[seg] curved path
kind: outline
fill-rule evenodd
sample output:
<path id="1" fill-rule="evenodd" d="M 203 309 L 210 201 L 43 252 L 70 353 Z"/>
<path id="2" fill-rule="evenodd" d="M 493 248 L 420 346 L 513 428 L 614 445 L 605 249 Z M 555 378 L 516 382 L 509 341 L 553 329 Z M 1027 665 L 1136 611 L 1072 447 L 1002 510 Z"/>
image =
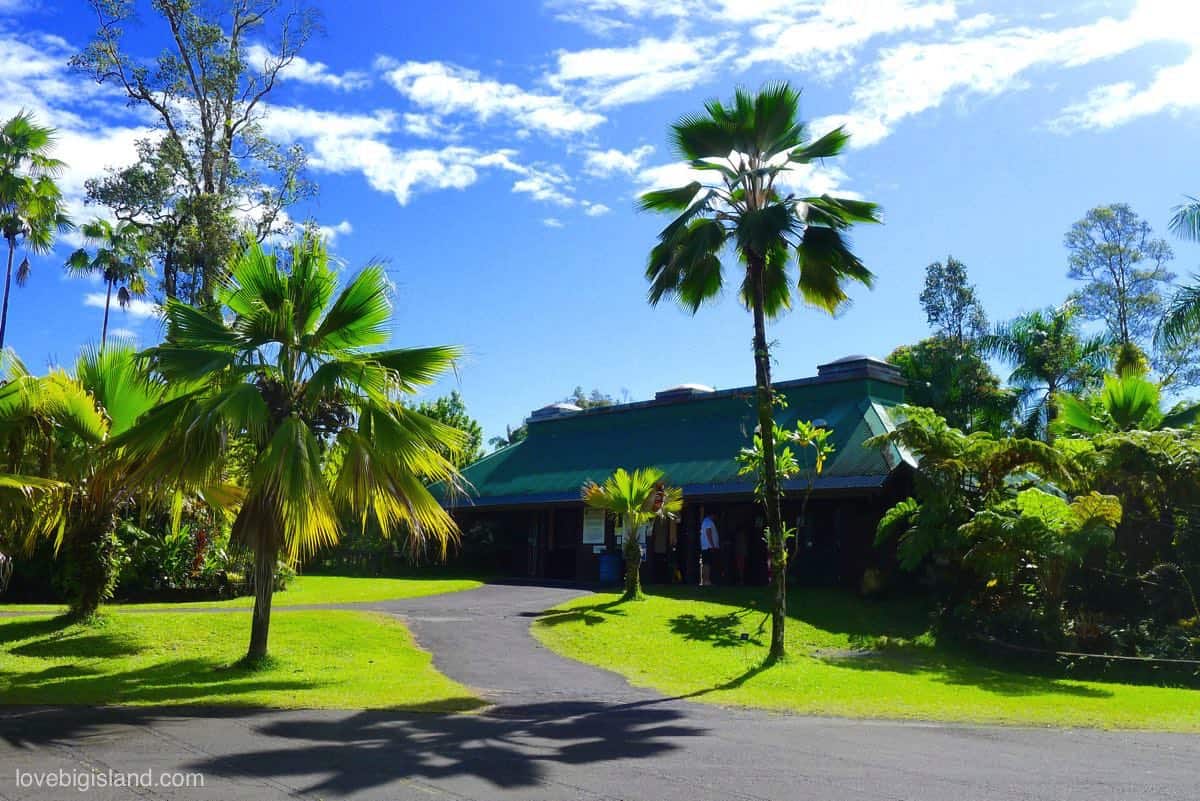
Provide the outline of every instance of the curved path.
<path id="1" fill-rule="evenodd" d="M 981 727 L 825 719 L 726 709 L 664 697 L 632 687 L 617 675 L 561 658 L 541 647 L 527 631 L 536 613 L 582 593 L 576 590 L 492 585 L 476 590 L 415 599 L 340 607 L 380 611 L 403 617 L 443 672 L 483 693 L 495 705 L 480 714 L 426 715 L 376 711 L 281 711 L 156 708 L 10 708 L 0 712 L 0 799 L 278 799 L 641 799 L 693 801 L 745 799 L 909 799 L 957 801 L 994 799 L 1196 799 L 1200 762 L 1200 738 L 1178 735 Z M 77 791 L 17 786 L 16 771 L 115 771 L 201 773 L 205 787 Z"/>

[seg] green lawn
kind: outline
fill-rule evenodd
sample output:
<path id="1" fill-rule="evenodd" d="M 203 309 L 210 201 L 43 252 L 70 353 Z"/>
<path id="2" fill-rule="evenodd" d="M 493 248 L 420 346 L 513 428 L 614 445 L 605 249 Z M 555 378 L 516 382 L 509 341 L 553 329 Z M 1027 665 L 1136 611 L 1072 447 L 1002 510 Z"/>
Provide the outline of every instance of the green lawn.
<path id="1" fill-rule="evenodd" d="M 247 614 L 143 614 L 125 611 L 105 616 L 97 625 L 68 625 L 63 618 L 9 618 L 0 621 L 0 704 L 187 704 L 325 708 L 391 708 L 439 711 L 469 710 L 483 705 L 470 691 L 434 670 L 429 654 L 417 648 L 402 623 L 382 615 L 344 611 L 299 611 L 274 616 L 271 625 L 271 658 L 268 665 L 252 671 L 235 665 L 247 646 L 250 624 Z"/>
<path id="2" fill-rule="evenodd" d="M 794 591 L 789 595 L 788 661 L 767 669 L 761 668 L 769 640 L 769 620 L 763 609 L 765 590 L 702 590 L 676 588 L 639 602 L 619 604 L 616 595 L 596 595 L 579 599 L 546 614 L 533 625 L 534 635 L 548 647 L 567 656 L 617 671 L 634 683 L 700 701 L 839 716 L 995 723 L 1200 731 L 1200 690 L 1065 679 L 1006 669 L 940 644 L 926 632 L 926 615 L 912 603 L 866 602 L 832 591 Z"/>
<path id="3" fill-rule="evenodd" d="M 275 593 L 273 607 L 281 607 L 301 605 L 384 601 L 466 590 L 481 586 L 482 582 L 473 579 L 445 578 L 422 579 L 406 578 L 367 578 L 312 575 L 297 577 L 286 591 Z M 214 607 L 248 608 L 253 606 L 253 597 L 245 596 L 225 601 L 137 604 L 115 604 L 114 607 L 127 610 L 146 609 L 198 608 Z M 65 606 L 43 605 L 0 604 L 0 612 L 55 613 L 65 611 Z"/>

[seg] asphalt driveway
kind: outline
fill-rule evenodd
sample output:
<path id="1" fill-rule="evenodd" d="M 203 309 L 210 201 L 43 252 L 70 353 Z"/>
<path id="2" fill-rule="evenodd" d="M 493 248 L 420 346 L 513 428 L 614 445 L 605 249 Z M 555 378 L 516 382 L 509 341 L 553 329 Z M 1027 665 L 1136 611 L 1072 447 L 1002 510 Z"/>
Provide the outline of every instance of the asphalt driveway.
<path id="1" fill-rule="evenodd" d="M 405 714 L 383 711 L 289 711 L 156 708 L 9 708 L 0 710 L 0 799 L 283 799 L 639 799 L 699 801 L 710 799 L 907 799 L 965 801 L 972 799 L 1176 799 L 1194 801 L 1200 792 L 1200 738 L 1178 735 L 976 727 L 825 719 L 716 708 L 632 688 L 616 675 L 561 658 L 541 647 L 527 632 L 536 613 L 579 594 L 576 590 L 488 585 L 475 591 L 354 607 L 402 615 L 443 672 L 477 689 L 495 705 L 483 713 L 459 715 Z M 150 772 L 154 786 L 133 791 L 94 787 L 86 793 L 30 784 L 33 772 L 105 774 Z"/>

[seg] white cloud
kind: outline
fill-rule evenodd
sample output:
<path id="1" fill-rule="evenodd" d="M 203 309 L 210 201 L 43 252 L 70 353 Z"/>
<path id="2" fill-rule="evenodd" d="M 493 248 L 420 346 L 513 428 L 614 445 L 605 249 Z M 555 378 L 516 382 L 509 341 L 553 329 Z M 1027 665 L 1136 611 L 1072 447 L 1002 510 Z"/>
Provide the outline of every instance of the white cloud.
<path id="1" fill-rule="evenodd" d="M 440 114 L 465 114 L 485 123 L 497 117 L 506 119 L 518 127 L 558 136 L 587 132 L 605 120 L 600 114 L 583 110 L 560 96 L 527 91 L 515 85 L 484 78 L 477 72 L 442 62 L 399 62 L 381 57 L 376 65 L 385 72 L 385 78 L 395 89 L 416 105 L 433 109 Z"/>
<path id="2" fill-rule="evenodd" d="M 350 91 L 364 88 L 370 84 L 370 77 L 367 73 L 359 71 L 348 71 L 340 74 L 332 71 L 326 64 L 297 56 L 279 72 L 282 79 L 323 86 L 338 91 Z M 269 64 L 278 63 L 271 51 L 261 44 L 254 44 L 246 49 L 246 60 L 257 69 L 262 70 Z"/>
<path id="3" fill-rule="evenodd" d="M 859 197 L 859 193 L 843 188 L 848 176 L 839 167 L 822 164 L 794 165 L 782 173 L 777 182 L 780 188 L 801 196 L 819 195 L 827 193 L 853 198 Z M 642 180 L 638 195 L 650 190 L 682 187 L 694 181 L 711 186 L 714 172 L 693 169 L 687 162 L 673 162 L 643 169 L 638 175 Z"/>
<path id="4" fill-rule="evenodd" d="M 765 3 L 751 13 L 745 11 L 739 18 L 748 21 L 760 20 L 752 30 L 758 44 L 738 61 L 743 67 L 767 61 L 781 63 L 793 69 L 803 69 L 828 77 L 840 72 L 854 62 L 856 51 L 873 38 L 883 35 L 931 28 L 954 19 L 956 12 L 953 0 L 859 0 L 853 3 L 828 0 L 813 15 L 788 18 L 780 14 L 774 3 Z M 726 9 L 734 8 L 731 2 Z"/>
<path id="5" fill-rule="evenodd" d="M 520 174 L 524 176 L 515 182 L 512 187 L 512 192 L 528 194 L 535 200 L 566 207 L 574 206 L 576 201 L 568 194 L 571 187 L 570 180 L 566 173 L 556 166 L 549 167 L 525 167 L 520 169 Z"/>
<path id="6" fill-rule="evenodd" d="M 584 201 L 583 203 L 584 209 L 584 213 L 588 216 L 596 217 L 609 213 L 611 210 L 606 204 Z"/>
<path id="7" fill-rule="evenodd" d="M 109 338 L 126 340 L 137 343 L 140 335 L 132 329 L 124 327 L 117 327 L 109 330 L 108 334 Z"/>
<path id="8" fill-rule="evenodd" d="M 650 145 L 642 145 L 628 152 L 615 149 L 589 151 L 585 156 L 584 168 L 587 173 L 596 177 L 607 177 L 619 172 L 629 174 L 635 172 L 654 151 L 654 147 Z"/>
<path id="9" fill-rule="evenodd" d="M 332 245 L 340 236 L 352 234 L 353 230 L 353 225 L 347 220 L 343 220 L 335 225 L 319 225 L 318 229 L 321 236 L 327 243 Z"/>
<path id="10" fill-rule="evenodd" d="M 550 228 L 564 228 L 564 223 L 557 218 L 551 217 L 542 219 L 543 225 Z"/>
<path id="11" fill-rule="evenodd" d="M 121 308 L 113 298 L 111 305 L 111 314 L 116 315 L 126 315 L 139 320 L 157 318 L 161 312 L 161 307 L 151 301 L 133 298 L 127 308 Z M 103 309 L 106 301 L 106 294 L 102 292 L 92 292 L 84 295 L 84 306 Z"/>
<path id="12" fill-rule="evenodd" d="M 679 36 L 669 39 L 646 37 L 632 46 L 558 52 L 558 70 L 548 77 L 548 82 L 558 89 L 573 88 L 581 92 L 589 101 L 602 108 L 649 100 L 664 93 L 689 89 L 712 74 L 730 54 L 719 52 L 717 38 Z"/>
<path id="13" fill-rule="evenodd" d="M 850 112 L 821 120 L 822 125 L 844 122 L 853 135 L 851 144 L 860 148 L 882 141 L 901 120 L 938 106 L 955 94 L 993 95 L 1030 87 L 1028 73 L 1039 67 L 1075 68 L 1120 55 L 1153 42 L 1181 42 L 1193 48 L 1193 54 L 1185 63 L 1159 70 L 1151 84 L 1139 92 L 1130 81 L 1094 89 L 1083 101 L 1070 105 L 1051 125 L 1061 132 L 1079 127 L 1108 127 L 1142 115 L 1200 105 L 1195 78 L 1200 69 L 1193 63 L 1200 48 L 1200 11 L 1180 14 L 1173 0 L 1140 0 L 1125 18 L 1104 17 L 1089 23 L 1055 30 L 1025 26 L 994 30 L 979 36 L 961 36 L 945 42 L 907 42 L 882 50 L 878 61 L 854 91 L 855 106 Z"/>

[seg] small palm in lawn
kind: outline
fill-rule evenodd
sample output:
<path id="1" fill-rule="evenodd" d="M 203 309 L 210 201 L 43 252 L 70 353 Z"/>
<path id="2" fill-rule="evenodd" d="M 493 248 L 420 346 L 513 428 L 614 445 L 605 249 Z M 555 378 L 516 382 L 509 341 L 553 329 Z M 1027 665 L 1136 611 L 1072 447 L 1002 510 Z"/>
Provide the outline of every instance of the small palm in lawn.
<path id="1" fill-rule="evenodd" d="M 1008 381 L 1020 394 L 1022 427 L 1027 435 L 1042 434 L 1048 441 L 1053 435 L 1053 424 L 1058 416 L 1059 393 L 1079 394 L 1099 385 L 1110 364 L 1112 354 L 1111 343 L 1103 337 L 1088 337 L 1079 331 L 1074 307 L 1065 307 L 1032 311 L 997 326 L 995 331 L 981 339 L 981 349 L 987 355 L 999 358 L 1014 367 Z"/>
<path id="2" fill-rule="evenodd" d="M 796 195 L 787 185 L 797 169 L 840 153 L 850 138 L 840 127 L 810 142 L 806 126 L 798 119 L 799 93 L 786 84 L 777 84 L 753 94 L 738 90 L 731 105 L 711 100 L 703 114 L 681 118 L 671 129 L 675 149 L 695 170 L 715 176 L 713 181 L 698 180 L 679 188 L 648 192 L 641 197 L 641 208 L 676 215 L 661 232 L 646 269 L 652 305 L 670 296 L 693 312 L 720 295 L 726 281 L 726 263 L 734 271 L 741 298 L 754 317 L 753 343 L 758 427 L 764 441 L 763 490 L 769 545 L 775 564 L 770 659 L 783 657 L 786 614 L 786 544 L 781 511 L 781 486 L 775 459 L 771 362 L 765 323 L 791 307 L 794 288 L 806 303 L 833 314 L 847 302 L 846 283 L 855 282 L 870 285 L 873 275 L 850 249 L 843 235 L 855 223 L 878 223 L 878 208 L 874 203 L 837 197 Z"/>
<path id="3" fill-rule="evenodd" d="M 433 482 L 455 483 L 458 474 L 450 458 L 464 446 L 464 434 L 407 408 L 400 400 L 445 372 L 460 352 L 454 347 L 366 350 L 389 341 L 391 317 L 390 286 L 382 265 L 370 264 L 338 290 L 338 278 L 321 243 L 309 238 L 273 255 L 252 242 L 235 258 L 216 297 L 220 307 L 207 312 L 170 299 L 164 309 L 168 329 L 164 343 L 147 352 L 155 368 L 167 381 L 202 384 L 149 413 L 123 443 L 142 472 L 177 487 L 213 483 L 230 468 L 230 442 L 242 443 L 234 476 L 243 494 L 231 529 L 234 542 L 253 550 L 255 598 L 248 662 L 266 657 L 276 564 L 337 541 L 342 516 L 364 523 L 373 516 L 385 536 L 403 531 L 414 553 L 434 544 L 442 554 L 459 533 L 452 519 L 426 487 Z"/>
<path id="4" fill-rule="evenodd" d="M 89 619 L 112 593 L 116 578 L 116 527 L 121 515 L 138 507 L 144 510 L 157 501 L 165 508 L 167 503 L 153 487 L 139 486 L 133 479 L 130 466 L 110 444 L 169 393 L 166 384 L 151 380 L 130 347 L 121 346 L 101 351 L 89 347 L 81 353 L 72 375 L 58 369 L 41 378 L 33 378 L 17 363 L 10 372 L 10 380 L 0 388 L 0 431 L 9 447 L 9 467 L 23 495 L 0 500 L 9 536 L 24 537 L 26 549 L 32 549 L 40 538 L 52 539 L 56 553 L 65 553 L 69 601 L 73 615 Z"/>
<path id="5" fill-rule="evenodd" d="M 64 212 L 62 195 L 53 177 L 65 164 L 49 155 L 54 145 L 54 129 L 36 125 L 30 113 L 22 112 L 7 121 L 0 129 L 0 232 L 8 248 L 3 297 L 0 307 L 0 351 L 6 342 L 8 313 L 15 253 L 20 245 L 34 253 L 45 253 L 51 249 L 55 233 L 69 229 L 72 225 Z M 18 285 L 24 285 L 31 271 L 27 254 L 15 271 Z"/>
<path id="6" fill-rule="evenodd" d="M 95 252 L 90 255 L 85 248 L 79 248 L 70 255 L 66 264 L 67 272 L 76 275 L 99 275 L 106 287 L 101 343 L 102 349 L 106 343 L 113 289 L 117 290 L 117 302 L 122 309 L 127 309 L 135 296 L 144 296 L 147 291 L 146 278 L 150 271 L 150 261 L 148 253 L 150 238 L 146 230 L 136 223 L 125 221 L 114 225 L 107 220 L 97 219 L 82 226 L 80 231 L 95 247 Z"/>
<path id="7" fill-rule="evenodd" d="M 582 495 L 585 504 L 590 507 L 604 510 L 618 517 L 623 525 L 623 552 L 625 560 L 625 590 L 621 600 L 628 601 L 643 599 L 640 580 L 641 548 L 637 532 L 643 526 L 660 518 L 675 519 L 682 507 L 682 492 L 679 488 L 667 486 L 663 480 L 663 472 L 655 468 L 645 468 L 629 472 L 622 468 L 617 470 L 602 484 L 590 482 L 583 486 Z"/>

